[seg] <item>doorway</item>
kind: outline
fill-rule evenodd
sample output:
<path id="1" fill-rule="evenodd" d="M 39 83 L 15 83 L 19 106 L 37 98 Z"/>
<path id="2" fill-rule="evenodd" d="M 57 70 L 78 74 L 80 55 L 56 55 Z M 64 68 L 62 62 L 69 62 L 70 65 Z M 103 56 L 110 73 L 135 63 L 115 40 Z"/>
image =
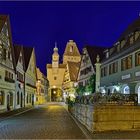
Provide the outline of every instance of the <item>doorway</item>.
<path id="1" fill-rule="evenodd" d="M 53 88 L 52 90 L 51 88 L 51 101 L 54 102 L 61 102 L 62 100 L 62 96 L 63 94 L 61 89 L 57 88 Z"/>

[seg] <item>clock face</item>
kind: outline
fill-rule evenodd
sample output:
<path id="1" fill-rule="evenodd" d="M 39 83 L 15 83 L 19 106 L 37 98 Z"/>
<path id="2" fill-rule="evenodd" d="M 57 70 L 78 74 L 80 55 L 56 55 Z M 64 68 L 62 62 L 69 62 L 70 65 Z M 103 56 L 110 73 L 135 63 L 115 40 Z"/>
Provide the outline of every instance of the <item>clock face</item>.
<path id="1" fill-rule="evenodd" d="M 58 57 L 57 56 L 53 56 L 53 60 L 58 60 Z"/>

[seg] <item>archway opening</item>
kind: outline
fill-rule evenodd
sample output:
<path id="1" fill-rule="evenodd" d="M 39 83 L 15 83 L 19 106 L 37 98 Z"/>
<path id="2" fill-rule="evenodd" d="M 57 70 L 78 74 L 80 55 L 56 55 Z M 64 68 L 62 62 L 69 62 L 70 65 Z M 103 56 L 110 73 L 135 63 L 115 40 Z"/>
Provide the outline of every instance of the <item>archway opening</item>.
<path id="1" fill-rule="evenodd" d="M 54 102 L 59 102 L 63 101 L 63 91 L 59 88 L 52 88 L 51 91 L 51 101 Z"/>

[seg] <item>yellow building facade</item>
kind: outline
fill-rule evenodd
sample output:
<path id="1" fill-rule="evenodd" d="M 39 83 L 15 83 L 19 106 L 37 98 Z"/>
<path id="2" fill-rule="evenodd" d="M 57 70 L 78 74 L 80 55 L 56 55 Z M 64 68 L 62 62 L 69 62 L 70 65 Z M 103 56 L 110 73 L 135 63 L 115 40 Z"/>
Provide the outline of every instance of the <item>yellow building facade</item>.
<path id="1" fill-rule="evenodd" d="M 36 88 L 37 88 L 36 100 L 36 104 L 45 104 L 47 100 L 47 92 L 48 94 L 47 90 L 48 92 L 48 84 L 45 84 L 49 82 L 48 81 L 45 75 L 41 72 L 39 68 L 36 68 L 37 76 Z"/>

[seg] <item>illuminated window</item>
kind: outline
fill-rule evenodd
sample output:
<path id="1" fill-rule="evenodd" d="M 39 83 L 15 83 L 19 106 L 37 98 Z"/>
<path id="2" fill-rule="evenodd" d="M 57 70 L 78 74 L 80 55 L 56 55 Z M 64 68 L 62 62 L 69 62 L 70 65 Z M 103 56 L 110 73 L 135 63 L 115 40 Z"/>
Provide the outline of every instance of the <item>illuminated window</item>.
<path id="1" fill-rule="evenodd" d="M 0 105 L 4 105 L 4 99 L 5 101 L 4 92 L 3 91 L 0 91 Z"/>
<path id="2" fill-rule="evenodd" d="M 135 56 L 135 64 L 136 66 L 140 65 L 140 51 L 136 53 Z"/>
<path id="3" fill-rule="evenodd" d="M 122 71 L 128 69 L 132 68 L 132 56 L 128 56 L 128 57 L 122 59 L 121 62 L 121 69 Z"/>

